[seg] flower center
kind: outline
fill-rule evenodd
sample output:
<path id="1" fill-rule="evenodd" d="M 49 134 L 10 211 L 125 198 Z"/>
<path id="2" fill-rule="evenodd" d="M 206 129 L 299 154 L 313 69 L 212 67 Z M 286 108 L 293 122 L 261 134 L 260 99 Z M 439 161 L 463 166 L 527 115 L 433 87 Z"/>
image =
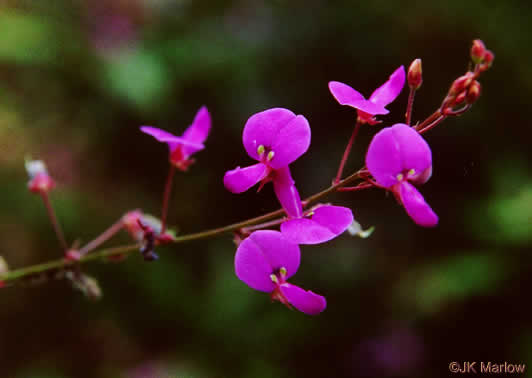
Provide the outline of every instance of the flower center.
<path id="1" fill-rule="evenodd" d="M 275 156 L 275 152 L 268 147 L 266 147 L 263 145 L 259 145 L 257 149 L 257 153 L 259 157 L 261 162 L 266 163 L 270 162 L 274 157 Z"/>
<path id="2" fill-rule="evenodd" d="M 396 176 L 397 181 L 402 181 L 406 179 L 408 180 L 409 179 L 413 178 L 416 174 L 416 173 L 415 169 L 411 169 L 407 171 L 406 172 L 400 173 Z"/>

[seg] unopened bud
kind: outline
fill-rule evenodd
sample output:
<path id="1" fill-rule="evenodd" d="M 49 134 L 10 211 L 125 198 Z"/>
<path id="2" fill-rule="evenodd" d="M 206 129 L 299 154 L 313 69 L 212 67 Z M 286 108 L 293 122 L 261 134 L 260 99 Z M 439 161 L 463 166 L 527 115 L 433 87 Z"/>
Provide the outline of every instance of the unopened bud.
<path id="1" fill-rule="evenodd" d="M 460 93 L 455 97 L 454 103 L 453 101 L 453 106 L 457 106 L 461 104 L 465 101 L 466 95 L 466 91 L 464 91 Z"/>
<path id="2" fill-rule="evenodd" d="M 419 89 L 422 84 L 422 63 L 421 59 L 418 58 L 413 61 L 410 66 L 408 70 L 407 78 L 408 84 L 411 89 L 415 90 Z"/>
<path id="3" fill-rule="evenodd" d="M 484 63 L 488 65 L 488 66 L 492 66 L 491 65 L 494 59 L 494 55 L 492 51 L 490 50 L 486 50 L 484 56 Z"/>
<path id="4" fill-rule="evenodd" d="M 65 259 L 71 261 L 78 261 L 80 260 L 82 256 L 80 252 L 79 251 L 74 249 L 69 249 L 65 254 Z"/>
<path id="5" fill-rule="evenodd" d="M 486 48 L 484 44 L 480 39 L 476 39 L 475 41 L 474 39 L 471 49 L 471 57 L 474 63 L 477 64 L 482 63 L 485 58 L 485 56 Z"/>
<path id="6" fill-rule="evenodd" d="M 466 99 L 465 99 L 468 104 L 472 104 L 473 103 L 477 100 L 480 95 L 481 91 L 481 86 L 479 82 L 475 80 L 470 86 L 468 90 L 466 95 Z"/>
<path id="7" fill-rule="evenodd" d="M 467 72 L 466 74 L 461 76 L 454 81 L 449 91 L 450 96 L 451 95 L 456 95 L 461 92 L 470 85 L 470 84 L 473 79 L 473 73 L 471 72 Z"/>
<path id="8" fill-rule="evenodd" d="M 30 179 L 28 183 L 28 189 L 33 193 L 46 193 L 55 187 L 55 182 L 49 175 L 45 165 L 43 161 L 39 160 L 26 160 L 25 167 Z"/>

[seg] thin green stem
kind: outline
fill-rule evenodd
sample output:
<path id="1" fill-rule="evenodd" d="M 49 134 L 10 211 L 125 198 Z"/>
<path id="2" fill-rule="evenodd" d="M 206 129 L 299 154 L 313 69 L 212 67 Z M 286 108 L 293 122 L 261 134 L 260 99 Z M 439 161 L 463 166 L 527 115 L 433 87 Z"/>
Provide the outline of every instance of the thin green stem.
<path id="1" fill-rule="evenodd" d="M 126 255 L 137 250 L 140 246 L 135 244 L 105 249 L 84 255 L 79 260 L 74 262 L 66 259 L 61 259 L 27 267 L 10 271 L 0 276 L 0 281 L 9 285 L 20 279 L 28 278 L 50 272 L 73 268 L 88 262 L 104 258 L 121 255 Z M 224 233 L 229 233 L 250 226 L 266 222 L 283 215 L 285 210 L 280 209 L 254 218 L 231 224 L 226 226 L 205 231 L 176 237 L 172 243 L 178 243 L 214 237 Z M 307 198 L 304 201 L 306 207 L 313 203 L 318 201 L 342 187 L 351 184 L 361 177 L 362 172 L 364 172 L 364 167 L 338 183 Z"/>

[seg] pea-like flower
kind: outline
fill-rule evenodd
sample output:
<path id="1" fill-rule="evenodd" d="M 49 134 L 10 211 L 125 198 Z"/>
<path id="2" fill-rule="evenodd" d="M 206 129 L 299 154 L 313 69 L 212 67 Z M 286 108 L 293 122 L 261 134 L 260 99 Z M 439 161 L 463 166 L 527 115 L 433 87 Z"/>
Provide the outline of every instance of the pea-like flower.
<path id="1" fill-rule="evenodd" d="M 431 150 L 427 143 L 417 131 L 405 124 L 396 124 L 391 127 L 385 128 L 376 134 L 370 143 L 366 157 L 366 166 L 379 185 L 393 192 L 397 199 L 404 207 L 409 216 L 420 226 L 429 227 L 435 226 L 438 222 L 438 217 L 426 202 L 423 197 L 411 183 L 422 184 L 428 181 L 432 173 L 432 161 Z"/>
<path id="2" fill-rule="evenodd" d="M 298 244 L 318 244 L 332 239 L 345 231 L 354 219 L 350 209 L 336 206 L 323 206 L 310 211 L 304 212 L 299 194 L 289 168 L 289 164 L 303 154 L 309 147 L 311 134 L 309 125 L 306 119 L 301 115 L 297 116 L 289 110 L 280 108 L 274 108 L 254 115 L 247 121 L 243 133 L 243 142 L 248 155 L 260 163 L 244 168 L 239 167 L 226 173 L 224 177 L 224 184 L 227 189 L 234 193 L 244 192 L 259 182 L 263 184 L 272 181 L 275 193 L 284 210 L 288 216 L 287 220 L 281 224 L 281 232 L 291 241 Z"/>
<path id="3" fill-rule="evenodd" d="M 240 243 L 235 256 L 235 270 L 237 277 L 253 289 L 271 294 L 272 300 L 277 300 L 289 307 L 291 305 L 300 311 L 310 315 L 317 315 L 326 308 L 326 299 L 322 296 L 303 289 L 286 281 L 298 271 L 300 263 L 300 249 L 298 245 L 291 242 L 279 232 L 270 230 L 254 231 L 250 236 Z"/>
<path id="4" fill-rule="evenodd" d="M 168 132 L 161 129 L 149 126 L 143 126 L 139 129 L 143 132 L 152 136 L 157 140 L 168 144 L 169 150 L 169 162 L 182 171 L 186 171 L 190 165 L 195 161 L 189 157 L 204 148 L 203 144 L 209 133 L 211 126 L 211 119 L 207 109 L 204 105 L 198 111 L 191 125 L 185 131 L 182 136 L 176 136 Z"/>
<path id="5" fill-rule="evenodd" d="M 396 99 L 403 87 L 405 82 L 405 71 L 402 65 L 392 73 L 387 81 L 372 93 L 367 101 L 363 95 L 351 87 L 343 83 L 335 81 L 329 82 L 329 89 L 331 93 L 340 104 L 350 106 L 357 109 L 358 117 L 361 122 L 372 124 L 378 123 L 374 116 L 388 114 L 389 112 L 385 107 Z"/>
<path id="6" fill-rule="evenodd" d="M 243 168 L 238 167 L 225 173 L 224 184 L 227 189 L 233 193 L 243 193 L 259 182 L 263 184 L 273 180 L 275 187 L 276 171 L 285 168 L 307 151 L 310 144 L 311 134 L 308 122 L 304 116 L 295 114 L 288 109 L 280 108 L 274 108 L 255 114 L 249 118 L 244 128 L 243 135 L 243 144 L 249 156 L 259 163 Z M 284 190 L 285 186 L 281 185 L 280 191 Z"/>

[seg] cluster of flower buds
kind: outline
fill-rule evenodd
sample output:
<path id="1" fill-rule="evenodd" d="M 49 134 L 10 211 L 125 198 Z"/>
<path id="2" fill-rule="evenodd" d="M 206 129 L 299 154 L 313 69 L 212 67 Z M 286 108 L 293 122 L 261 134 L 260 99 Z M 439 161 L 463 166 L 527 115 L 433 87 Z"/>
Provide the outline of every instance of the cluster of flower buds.
<path id="1" fill-rule="evenodd" d="M 481 93 L 481 86 L 478 80 L 479 75 L 490 67 L 494 58 L 494 54 L 486 48 L 483 42 L 477 39 L 473 41 L 471 52 L 471 57 L 475 65 L 473 71 L 469 71 L 455 80 L 452 84 L 441 106 L 441 113 L 446 116 L 453 115 L 459 115 L 464 110 L 468 109 L 479 97 Z M 459 110 L 456 109 L 463 106 L 463 108 Z"/>

